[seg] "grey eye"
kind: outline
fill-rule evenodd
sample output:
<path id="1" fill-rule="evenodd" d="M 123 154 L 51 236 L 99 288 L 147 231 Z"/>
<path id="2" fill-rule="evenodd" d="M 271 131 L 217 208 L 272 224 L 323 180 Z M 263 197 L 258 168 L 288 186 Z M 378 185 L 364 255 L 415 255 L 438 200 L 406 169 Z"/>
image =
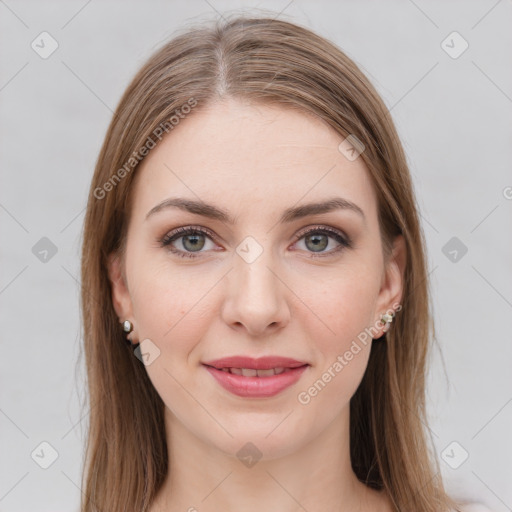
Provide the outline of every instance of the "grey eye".
<path id="1" fill-rule="evenodd" d="M 190 234 L 192 235 L 187 235 L 180 237 L 182 240 L 182 245 L 185 250 L 192 252 L 199 251 L 204 247 L 205 243 L 205 235 L 199 234 Z"/>
<path id="2" fill-rule="evenodd" d="M 312 235 L 308 235 L 304 237 L 306 247 L 314 252 L 323 251 L 328 246 L 329 238 L 326 234 L 313 234 Z"/>

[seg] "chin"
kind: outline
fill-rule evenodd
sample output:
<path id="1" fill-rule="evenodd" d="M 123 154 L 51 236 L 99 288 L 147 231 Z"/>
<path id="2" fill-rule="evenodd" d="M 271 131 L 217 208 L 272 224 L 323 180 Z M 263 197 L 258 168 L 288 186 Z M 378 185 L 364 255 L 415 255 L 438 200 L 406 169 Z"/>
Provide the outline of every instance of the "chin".
<path id="1" fill-rule="evenodd" d="M 259 421 L 255 418 L 249 423 L 246 416 L 239 424 L 231 420 L 228 430 L 233 437 L 226 435 L 218 436 L 214 438 L 208 437 L 208 443 L 213 445 L 226 454 L 242 460 L 244 456 L 263 461 L 282 458 L 290 455 L 298 451 L 314 437 L 315 432 L 303 432 L 296 423 L 297 418 L 292 419 L 293 413 L 288 417 L 284 414 L 268 416 L 265 421 Z"/>

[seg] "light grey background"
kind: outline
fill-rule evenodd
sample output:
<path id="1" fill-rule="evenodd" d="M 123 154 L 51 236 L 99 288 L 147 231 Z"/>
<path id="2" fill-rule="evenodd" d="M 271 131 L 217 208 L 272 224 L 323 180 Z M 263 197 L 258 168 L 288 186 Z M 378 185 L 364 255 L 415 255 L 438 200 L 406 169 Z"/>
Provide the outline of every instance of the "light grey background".
<path id="1" fill-rule="evenodd" d="M 86 419 L 80 416 L 79 400 L 84 395 L 82 362 L 78 362 L 80 335 L 78 291 L 80 238 L 89 182 L 110 117 L 131 77 L 153 50 L 185 24 L 240 10 L 267 9 L 280 18 L 304 24 L 335 42 L 365 70 L 391 110 L 408 155 L 426 234 L 440 351 L 435 352 L 429 382 L 429 411 L 436 450 L 448 488 L 454 497 L 484 503 L 497 512 L 512 510 L 512 374 L 512 279 L 512 182 L 511 165 L 512 61 L 512 1 L 324 1 L 284 0 L 269 2 L 202 1 L 148 2 L 105 1 L 31 2 L 0 0 L 0 144 L 1 154 L 0 219 L 1 252 L 0 285 L 1 342 L 0 449 L 0 512 L 78 510 L 80 475 Z M 58 49 L 45 60 L 32 49 L 31 43 L 42 45 L 39 34 L 46 30 L 58 43 Z M 467 247 L 467 253 L 454 262 L 453 247 L 443 248 L 453 236 Z M 38 253 L 40 238 L 48 237 L 58 250 L 54 256 Z M 50 462 L 51 451 L 41 442 L 50 443 L 59 456 L 47 470 L 35 463 Z M 442 42 L 455 30 L 470 46 L 457 59 L 449 56 L 463 48 L 464 41 L 455 35 Z M 470 457 L 456 469 L 466 454 Z"/>

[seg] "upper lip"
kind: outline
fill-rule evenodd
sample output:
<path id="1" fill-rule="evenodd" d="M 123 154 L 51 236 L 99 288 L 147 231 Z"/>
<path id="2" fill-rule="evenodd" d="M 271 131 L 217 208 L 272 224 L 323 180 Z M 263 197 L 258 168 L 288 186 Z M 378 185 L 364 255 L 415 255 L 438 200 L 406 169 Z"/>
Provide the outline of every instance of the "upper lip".
<path id="1" fill-rule="evenodd" d="M 203 364 L 220 369 L 225 368 L 237 368 L 263 370 L 277 368 L 281 367 L 286 368 L 297 368 L 308 364 L 308 363 L 290 358 L 277 356 L 267 356 L 255 359 L 250 357 L 242 356 L 230 356 L 219 359 L 203 362 Z"/>

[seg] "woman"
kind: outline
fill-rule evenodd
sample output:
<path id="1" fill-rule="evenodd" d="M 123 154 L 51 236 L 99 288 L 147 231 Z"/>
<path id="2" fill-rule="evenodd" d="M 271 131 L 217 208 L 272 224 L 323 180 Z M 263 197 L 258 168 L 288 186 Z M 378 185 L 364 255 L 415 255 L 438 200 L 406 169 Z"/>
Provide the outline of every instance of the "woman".
<path id="1" fill-rule="evenodd" d="M 369 82 L 353 62 L 333 44 L 303 28 L 284 21 L 238 17 L 225 23 L 186 31 L 158 50 L 137 74 L 123 96 L 109 128 L 92 181 L 85 223 L 82 262 L 82 312 L 91 409 L 82 511 L 277 510 L 413 511 L 434 512 L 457 510 L 457 504 L 445 493 L 436 459 L 431 457 L 425 426 L 425 364 L 433 333 L 423 239 L 406 159 L 388 111 Z"/>

